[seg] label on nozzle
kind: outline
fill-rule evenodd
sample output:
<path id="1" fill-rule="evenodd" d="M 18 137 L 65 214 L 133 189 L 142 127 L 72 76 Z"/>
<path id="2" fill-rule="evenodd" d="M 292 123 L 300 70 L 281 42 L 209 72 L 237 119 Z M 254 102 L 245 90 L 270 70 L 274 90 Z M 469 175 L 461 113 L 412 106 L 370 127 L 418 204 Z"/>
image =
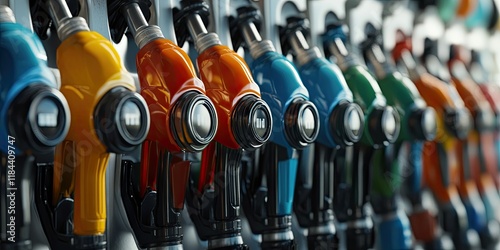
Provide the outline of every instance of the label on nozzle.
<path id="1" fill-rule="evenodd" d="M 265 106 L 261 106 L 254 110 L 253 117 L 253 129 L 258 136 L 262 138 L 269 132 L 268 125 L 268 116 L 266 111 L 268 111 L 263 107 Z"/>
<path id="2" fill-rule="evenodd" d="M 50 97 L 48 97 L 41 100 L 35 108 L 36 123 L 37 129 L 43 136 L 50 140 L 54 139 L 54 138 L 58 137 L 61 132 L 63 123 L 65 123 L 61 121 L 65 118 L 59 116 L 62 112 L 54 99 Z"/>
<path id="3" fill-rule="evenodd" d="M 136 137 L 140 137 L 141 127 L 141 111 L 137 104 L 134 102 L 129 100 L 123 104 L 120 117 L 121 123 L 124 130 L 125 131 L 133 137 L 136 138 Z"/>

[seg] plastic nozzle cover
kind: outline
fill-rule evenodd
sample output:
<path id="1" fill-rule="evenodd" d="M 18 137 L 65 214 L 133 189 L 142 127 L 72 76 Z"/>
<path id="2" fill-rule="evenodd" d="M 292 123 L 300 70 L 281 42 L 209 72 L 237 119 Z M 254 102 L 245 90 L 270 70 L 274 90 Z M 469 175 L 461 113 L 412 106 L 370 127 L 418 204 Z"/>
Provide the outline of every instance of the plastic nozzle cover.
<path id="1" fill-rule="evenodd" d="M 369 117 L 368 123 L 369 127 L 370 134 L 372 138 L 374 143 L 378 145 L 383 145 L 387 143 L 394 143 L 399 135 L 400 129 L 400 121 L 398 113 L 395 109 L 389 106 L 383 107 L 378 106 L 374 109 Z"/>
<path id="2" fill-rule="evenodd" d="M 109 152 L 118 153 L 126 153 L 131 151 L 137 146 L 144 141 L 149 130 L 150 121 L 148 112 L 144 99 L 138 94 L 123 87 L 115 87 L 102 97 L 95 110 L 95 124 L 96 132 L 100 139 L 108 149 Z"/>
<path id="3" fill-rule="evenodd" d="M 269 106 L 261 99 L 253 95 L 247 95 L 238 102 L 232 113 L 232 128 L 233 134 L 238 144 L 245 149 L 253 149 L 261 146 L 270 138 L 272 127 L 272 118 Z"/>
<path id="4" fill-rule="evenodd" d="M 418 140 L 424 140 L 429 141 L 433 140 L 436 136 L 437 131 L 436 114 L 435 110 L 432 108 L 426 107 L 428 108 L 423 108 L 415 110 L 411 113 L 408 122 L 410 130 L 414 136 Z"/>
<path id="5" fill-rule="evenodd" d="M 70 114 L 68 104 L 63 95 L 57 90 L 43 84 L 33 84 L 28 87 L 19 94 L 11 105 L 8 112 L 8 117 L 10 118 L 9 129 L 13 134 L 22 148 L 26 150 L 30 149 L 37 152 L 47 152 L 64 140 L 68 132 L 70 123 Z"/>
<path id="6" fill-rule="evenodd" d="M 357 142 L 361 139 L 363 133 L 364 121 L 364 115 L 362 110 L 358 104 L 348 102 L 344 102 L 339 104 L 332 112 L 330 116 L 330 126 L 331 132 L 335 140 L 338 145 L 347 146 L 352 145 Z"/>
<path id="7" fill-rule="evenodd" d="M 176 103 L 172 111 L 171 122 L 174 134 L 178 143 L 188 150 L 193 152 L 203 150 L 213 139 L 216 133 L 217 127 L 217 116 L 215 108 L 209 98 L 195 91 L 191 91 L 183 95 Z"/>
<path id="8" fill-rule="evenodd" d="M 319 115 L 317 110 L 315 106 L 312 102 L 304 100 L 297 100 L 290 105 L 287 110 L 285 116 L 285 128 L 289 143 L 295 148 L 299 149 L 303 148 L 314 141 L 318 135 L 319 129 Z"/>

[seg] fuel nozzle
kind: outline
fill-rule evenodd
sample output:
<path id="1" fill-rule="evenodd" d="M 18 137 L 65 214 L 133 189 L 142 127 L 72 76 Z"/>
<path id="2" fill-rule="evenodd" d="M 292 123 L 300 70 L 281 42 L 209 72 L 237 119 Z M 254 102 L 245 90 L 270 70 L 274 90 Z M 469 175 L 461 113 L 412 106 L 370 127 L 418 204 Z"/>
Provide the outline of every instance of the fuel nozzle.
<path id="1" fill-rule="evenodd" d="M 349 87 L 354 94 L 364 96 L 367 91 L 371 92 L 373 99 L 366 99 L 360 98 L 356 100 L 363 109 L 365 117 L 365 121 L 363 138 L 367 138 L 369 140 L 361 139 L 367 143 L 375 145 L 384 145 L 395 142 L 399 135 L 401 127 L 400 114 L 396 109 L 385 105 L 386 101 L 379 86 L 375 80 L 360 63 L 354 55 L 349 50 L 344 28 L 340 22 L 335 22 L 327 26 L 327 30 L 323 37 L 323 42 L 326 54 L 333 56 L 343 73 L 347 81 Z M 372 62 L 374 70 L 378 78 L 384 77 L 393 71 L 387 62 L 385 56 L 381 50 L 379 45 L 378 33 L 374 32 L 374 28 L 367 24 L 367 32 L 372 35 L 365 40 L 361 47 L 366 60 Z M 366 87 L 360 87 L 359 82 L 366 84 Z"/>
<path id="2" fill-rule="evenodd" d="M 8 118 L 3 121 L 9 121 L 7 128 L 10 132 L 10 135 L 16 138 L 19 149 L 24 150 L 32 150 L 37 153 L 43 153 L 51 150 L 65 138 L 68 132 L 70 119 L 69 108 L 66 100 L 62 94 L 52 86 L 46 82 L 36 82 L 40 79 L 33 78 L 33 82 L 26 82 L 24 86 L 20 86 L 22 91 L 15 93 L 6 89 L 8 92 L 17 94 L 17 97 L 7 98 L 5 104 L 9 105 L 7 112 Z M 15 18 L 11 9 L 6 6 L 0 6 L 0 24 L 15 23 Z M 30 66 L 44 69 L 48 66 L 41 64 L 37 65 L 37 60 L 31 60 L 28 67 L 21 69 L 15 69 L 11 68 L 12 71 L 21 72 L 29 70 Z M 27 48 L 27 53 L 36 53 L 26 56 L 37 56 L 36 48 Z M 7 29 L 5 32 L 6 39 L 10 32 L 16 29 Z M 7 88 L 9 83 L 1 83 Z M 28 39 L 34 39 L 34 35 Z M 28 32 L 26 36 L 32 35 Z M 5 48 L 7 52 L 10 49 Z M 17 29 L 21 29 L 18 25 Z M 46 78 L 42 80 L 48 81 Z M 22 29 L 25 32 L 29 31 Z M 9 70 L 9 67 L 4 68 Z M 16 86 L 12 85 L 11 88 Z"/>
<path id="3" fill-rule="evenodd" d="M 208 240 L 208 248 L 245 248 L 241 235 L 240 204 L 240 176 L 236 174 L 240 171 L 242 154 L 245 150 L 249 151 L 261 147 L 271 136 L 273 122 L 271 110 L 268 105 L 261 97 L 260 88 L 253 78 L 249 67 L 235 51 L 223 45 L 215 33 L 208 33 L 206 26 L 209 14 L 208 5 L 203 1 L 197 0 L 181 1 L 182 8 L 175 14 L 175 27 L 178 44 L 183 44 L 188 39 L 194 42 L 195 48 L 198 53 L 196 60 L 200 77 L 205 86 L 207 95 L 215 105 L 218 117 L 219 125 L 213 142 L 202 152 L 198 185 L 198 192 L 188 192 L 194 199 L 187 199 L 188 203 L 187 208 L 196 211 L 189 214 L 201 239 Z M 209 201 L 214 207 L 202 205 Z"/>
<path id="4" fill-rule="evenodd" d="M 291 226 L 292 206 L 294 186 L 297 173 L 298 156 L 297 149 L 303 149 L 313 142 L 317 137 L 320 125 L 319 114 L 315 106 L 309 99 L 309 94 L 292 63 L 281 54 L 277 53 L 271 41 L 262 39 L 259 32 L 260 22 L 260 14 L 256 8 L 249 4 L 236 10 L 238 14 L 231 22 L 231 32 L 233 44 L 235 49 L 242 46 L 249 51 L 253 59 L 250 65 L 251 72 L 258 82 L 263 98 L 271 108 L 273 123 L 272 132 L 268 142 L 263 149 L 256 153 L 260 159 L 253 167 L 245 168 L 242 176 L 245 181 L 242 186 L 243 207 L 253 233 L 262 235 L 261 249 L 293 249 L 296 244 L 294 240 Z"/>
<path id="5" fill-rule="evenodd" d="M 387 99 L 389 104 L 399 106 L 403 112 L 400 113 L 403 125 L 402 132 L 400 136 L 402 140 L 414 139 L 419 140 L 431 140 L 436 136 L 437 124 L 435 120 L 435 109 L 428 107 L 412 81 L 406 77 L 395 71 L 394 65 L 389 62 L 382 48 L 382 38 L 377 29 L 370 23 L 368 23 L 365 31 L 367 38 L 361 44 L 365 59 L 377 78 L 380 86 Z M 415 64 L 413 66 L 414 61 L 405 54 L 403 61 L 410 71 L 416 70 Z M 411 72 L 410 75 L 414 76 L 415 72 Z"/>
<path id="6" fill-rule="evenodd" d="M 313 142 L 318 133 L 319 127 L 319 121 L 318 112 L 315 105 L 311 102 L 302 98 L 295 98 L 285 112 L 284 117 L 285 122 L 284 127 L 289 143 L 295 148 L 300 149 Z M 248 48 L 253 58 L 257 59 L 268 52 L 276 52 L 275 48 L 271 41 L 262 39 L 255 23 L 260 24 L 260 15 L 257 9 L 252 6 L 238 7 L 238 16 L 234 22 L 232 31 L 236 46 L 239 46 L 243 40 Z M 277 61 L 285 60 L 281 57 L 269 57 L 269 63 L 273 64 L 271 58 Z M 290 81 L 289 85 L 295 84 L 292 76 L 290 76 Z M 241 29 L 241 36 L 235 34 L 238 28 Z M 277 79 L 272 81 L 277 83 Z M 243 39 L 237 39 L 242 36 Z M 264 59 L 262 63 L 267 61 Z M 275 69 L 278 70 L 285 70 L 283 69 Z"/>
<path id="7" fill-rule="evenodd" d="M 316 91 L 314 85 L 320 84 L 324 81 L 331 81 L 321 88 L 327 88 L 339 95 L 348 89 L 341 73 L 335 66 L 329 65 L 320 53 L 319 48 L 310 46 L 304 34 L 308 29 L 308 20 L 300 16 L 287 18 L 287 25 L 281 29 L 280 33 L 282 46 L 284 53 L 291 52 L 294 54 L 297 60 L 300 72 L 305 82 L 311 82 L 313 85 L 308 88 L 317 97 Z M 345 146 L 358 142 L 361 138 L 363 129 L 364 121 L 363 113 L 359 105 L 351 102 L 347 99 L 335 104 L 332 110 L 325 111 L 330 113 L 327 119 L 328 124 L 324 124 L 336 145 Z M 305 75 L 306 69 L 311 70 L 317 74 L 316 76 Z M 316 105 L 319 106 L 325 105 L 319 101 Z"/>
<path id="8" fill-rule="evenodd" d="M 65 141 L 56 147 L 54 163 L 44 165 L 39 171 L 39 185 L 36 190 L 37 207 L 42 219 L 49 222 L 42 223 L 50 244 L 54 248 L 76 247 L 81 248 L 105 248 L 107 244 L 105 231 L 107 218 L 106 207 L 105 174 L 111 153 L 120 154 L 130 152 L 142 143 L 148 134 L 150 123 L 149 111 L 143 98 L 135 93 L 135 85 L 132 76 L 125 70 L 118 54 L 111 42 L 98 33 L 90 31 L 84 18 L 73 17 L 65 0 L 49 0 L 47 1 L 37 1 L 36 5 L 42 5 L 48 11 L 61 42 L 56 51 L 57 63 L 61 76 L 61 91 L 66 98 L 71 112 L 79 114 L 71 116 L 71 124 Z M 59 225 L 67 225 L 62 229 Z"/>
<path id="9" fill-rule="evenodd" d="M 267 103 L 262 100 L 257 86 L 250 77 L 248 70 L 248 66 L 244 63 L 241 57 L 232 50 L 221 44 L 217 34 L 208 32 L 205 26 L 205 22 L 208 15 L 208 5 L 202 1 L 181 1 L 182 10 L 177 13 L 176 18 L 176 30 L 179 35 L 178 37 L 179 43 L 183 43 L 189 36 L 194 41 L 195 47 L 199 55 L 197 62 L 200 66 L 201 78 L 207 89 L 207 93 L 214 103 L 222 104 L 216 108 L 218 114 L 224 113 L 223 119 L 230 118 L 230 131 L 224 131 L 232 135 L 235 141 L 239 146 L 245 149 L 251 149 L 259 147 L 269 139 L 271 132 L 272 124 L 271 111 Z M 227 103 L 227 100 L 219 101 L 221 96 L 212 91 L 222 87 L 224 85 L 233 86 L 223 90 L 230 99 L 234 99 L 235 103 Z M 204 74 L 210 72 L 221 76 L 220 80 Z M 209 60 L 216 65 L 203 64 L 204 60 Z M 226 67 L 234 69 L 235 71 L 226 71 Z M 241 88 L 246 85 L 249 87 L 246 91 Z M 225 126 L 222 129 L 227 130 L 229 127 Z M 217 70 L 212 66 L 218 66 Z M 223 71 L 228 74 L 222 75 Z M 232 108 L 228 105 L 234 105 Z M 230 138 L 224 138 L 225 141 Z M 206 66 L 205 70 L 201 69 Z M 229 109 L 230 113 L 226 113 Z M 216 135 L 216 139 L 220 136 Z"/>
<path id="10" fill-rule="evenodd" d="M 108 2 L 112 38 L 115 42 L 119 42 L 127 27 L 132 34 L 137 45 L 140 49 L 137 59 L 138 71 L 141 87 L 154 92 L 157 99 L 167 99 L 159 103 L 171 114 L 165 116 L 170 117 L 169 121 L 163 121 L 164 115 L 155 122 L 170 124 L 154 125 L 155 132 L 150 136 L 152 140 L 157 140 L 161 133 L 156 130 L 171 130 L 167 135 L 169 143 L 176 143 L 178 148 L 171 146 L 167 148 L 172 151 L 186 150 L 192 152 L 199 151 L 206 147 L 214 137 L 217 127 L 217 116 L 214 105 L 204 93 L 205 89 L 193 71 L 193 67 L 184 51 L 169 40 L 165 39 L 159 27 L 155 25 L 149 25 L 147 20 L 151 15 L 149 9 L 151 2 L 147 0 L 137 1 L 116 0 Z M 145 76 L 154 74 L 156 79 L 163 83 L 160 88 L 155 86 L 151 78 Z M 149 98 L 147 94 L 143 94 L 148 103 L 157 103 L 157 101 Z M 161 55 L 153 56 L 147 56 L 151 53 L 155 53 L 162 50 Z M 159 110 L 149 110 L 153 112 L 159 112 Z M 172 79 L 166 79 L 169 75 Z M 180 98 L 175 98 L 178 94 Z M 186 62 L 181 64 L 179 61 Z"/>
<path id="11" fill-rule="evenodd" d="M 215 107 L 206 94 L 206 90 L 202 82 L 197 76 L 193 65 L 187 53 L 173 42 L 165 38 L 157 25 L 149 25 L 151 0 L 108 0 L 108 13 L 111 35 L 114 41 L 118 43 L 128 27 L 139 49 L 136 58 L 136 65 L 142 96 L 145 100 L 151 116 L 152 125 L 142 146 L 140 162 L 125 158 L 119 165 L 123 169 L 122 182 L 122 199 L 127 217 L 138 243 L 139 247 L 144 248 L 153 246 L 157 247 L 178 248 L 182 246 L 182 228 L 180 224 L 180 214 L 184 209 L 185 191 L 191 166 L 190 154 L 199 152 L 206 148 L 214 138 L 218 127 L 218 119 Z M 140 178 L 134 177 L 135 173 L 140 173 Z M 140 168 L 129 168 L 138 164 Z"/>
<path id="12" fill-rule="evenodd" d="M 33 197 L 34 176 L 37 164 L 53 156 L 55 147 L 64 140 L 68 133 L 71 118 L 67 100 L 57 89 L 56 79 L 48 67 L 46 53 L 38 37 L 32 32 L 16 22 L 14 14 L 9 7 L 0 5 L 0 60 L 2 64 L 0 71 L 0 137 L 5 139 L 0 142 L 0 193 L 3 198 L 0 204 L 0 224 L 4 225 L 0 237 L 0 245 L 2 249 L 31 249 L 33 237 L 30 232 L 32 217 L 30 202 Z"/>

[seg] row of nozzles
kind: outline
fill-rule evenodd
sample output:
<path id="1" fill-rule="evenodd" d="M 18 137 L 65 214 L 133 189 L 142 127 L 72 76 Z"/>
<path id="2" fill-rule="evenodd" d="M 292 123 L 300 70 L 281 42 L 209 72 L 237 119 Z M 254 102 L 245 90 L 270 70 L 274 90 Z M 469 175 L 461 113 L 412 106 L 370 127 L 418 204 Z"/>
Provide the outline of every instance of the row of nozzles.
<path id="1" fill-rule="evenodd" d="M 249 235 L 262 235 L 258 243 L 262 249 L 371 249 L 411 249 L 419 246 L 428 249 L 494 249 L 500 238 L 499 192 L 500 142 L 500 85 L 488 82 L 485 76 L 493 74 L 483 63 L 489 52 L 451 44 L 449 57 L 443 58 L 434 33 L 429 30 L 422 55 L 414 56 L 411 31 L 400 29 L 391 36 L 395 45 L 388 51 L 382 42 L 382 32 L 389 32 L 372 22 L 365 23 L 363 42 L 351 44 L 342 19 L 327 22 L 317 44 L 310 43 L 309 15 L 288 10 L 284 23 L 275 23 L 278 41 L 266 40 L 261 31 L 272 9 L 250 1 L 235 1 L 227 30 L 208 32 L 207 25 L 213 10 L 202 0 L 183 0 L 166 14 L 173 19 L 173 27 L 160 27 L 148 24 L 152 15 L 150 0 L 106 0 L 111 41 L 91 29 L 84 18 L 72 15 L 83 9 L 76 0 L 29 1 L 35 33 L 19 24 L 9 7 L 0 6 L 0 136 L 1 162 L 1 224 L 7 225 L 0 236 L 1 249 L 31 249 L 41 237 L 51 248 L 104 249 L 167 248 L 245 249 L 257 247 Z M 134 54 L 139 90 L 113 43 L 119 42 L 129 32 L 139 50 Z M 431 20 L 434 7 L 445 21 L 440 3 L 430 1 L 417 7 L 405 2 L 399 4 Z M 44 48 L 53 50 L 50 36 L 57 36 L 56 69 L 49 69 Z M 136 245 L 124 245 L 114 238 L 115 230 L 127 230 Z M 492 23 L 494 9 L 485 8 L 492 0 L 476 0 L 488 20 L 476 23 Z M 106 223 L 116 212 L 126 225 L 124 229 Z M 167 40 L 161 32 L 166 29 L 175 30 L 177 41 Z M 219 38 L 223 31 L 231 35 L 232 45 L 224 45 Z M 44 237 L 29 232 L 36 224 L 41 225 Z M 183 229 L 194 227 L 197 236 L 183 234 Z M 60 72 L 60 89 L 57 83 L 53 71 Z M 187 41 L 191 52 L 180 48 Z M 245 51 L 243 57 L 234 51 L 241 48 Z M 111 180 L 115 184 L 111 189 L 105 185 Z M 433 198 L 426 197 L 426 190 L 430 190 Z M 472 28 L 487 29 L 479 24 Z M 429 199 L 437 209 L 428 206 Z"/>

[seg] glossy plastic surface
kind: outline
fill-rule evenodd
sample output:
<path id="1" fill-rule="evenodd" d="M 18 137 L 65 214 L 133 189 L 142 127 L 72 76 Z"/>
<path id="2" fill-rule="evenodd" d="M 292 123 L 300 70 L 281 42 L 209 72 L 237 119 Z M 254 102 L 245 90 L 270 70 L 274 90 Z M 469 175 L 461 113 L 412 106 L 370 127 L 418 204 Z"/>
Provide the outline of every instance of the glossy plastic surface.
<path id="1" fill-rule="evenodd" d="M 234 106 L 240 99 L 246 95 L 254 95 L 260 98 L 260 91 L 259 87 L 253 80 L 250 70 L 244 60 L 237 53 L 225 46 L 221 45 L 217 45 L 211 47 L 198 56 L 197 63 L 200 77 L 205 85 L 207 95 L 215 105 L 219 122 L 217 131 L 214 140 L 232 149 L 236 149 L 240 148 L 233 134 L 231 127 L 231 117 Z"/>
<path id="2" fill-rule="evenodd" d="M 187 92 L 191 91 L 195 91 L 199 93 L 205 93 L 205 87 L 200 79 L 196 77 L 196 73 L 193 65 L 187 53 L 168 39 L 161 38 L 153 41 L 142 48 L 138 53 L 136 58 L 137 70 L 141 87 L 140 94 L 144 97 L 151 115 L 151 126 L 145 143 L 142 148 L 141 175 L 140 188 L 141 194 L 145 194 L 147 188 L 151 188 L 156 191 L 157 179 L 157 170 L 160 151 L 177 152 L 184 150 L 176 141 L 171 122 L 172 117 L 172 109 L 178 99 Z M 175 200 L 176 205 L 184 201 Z M 173 197 L 183 199 L 184 195 Z"/>
<path id="3" fill-rule="evenodd" d="M 106 226 L 106 210 L 105 171 L 108 164 L 109 154 L 107 149 L 97 136 L 94 126 L 94 110 L 101 98 L 110 90 L 115 87 L 124 87 L 131 91 L 135 91 L 134 81 L 122 65 L 120 58 L 110 41 L 106 39 L 97 32 L 79 32 L 72 35 L 62 42 L 57 51 L 57 64 L 61 74 L 61 91 L 67 99 L 72 115 L 70 129 L 65 141 L 57 147 L 54 164 L 54 204 L 62 197 L 68 197 L 74 190 L 74 235 L 87 235 L 104 234 Z"/>
<path id="4" fill-rule="evenodd" d="M 250 66 L 252 74 L 260 89 L 262 99 L 268 104 L 271 109 L 273 121 L 273 126 L 271 136 L 269 140 L 281 146 L 289 148 L 291 146 L 286 137 L 284 116 L 291 102 L 297 98 L 305 100 L 309 100 L 309 94 L 308 89 L 306 89 L 293 65 L 284 56 L 274 52 L 267 52 L 252 62 Z"/>
<path id="5" fill-rule="evenodd" d="M 317 58 L 298 68 L 299 74 L 310 94 L 311 100 L 316 106 L 318 110 L 320 118 L 320 128 L 318 137 L 315 142 L 334 148 L 339 146 L 335 141 L 332 132 L 333 130 L 330 118 L 333 110 L 342 101 L 353 102 L 353 94 L 350 90 L 347 83 L 338 66 L 329 62 L 323 58 Z M 362 97 L 374 98 L 368 94 Z M 369 100 L 369 102 L 373 102 L 373 100 Z"/>
<path id="6" fill-rule="evenodd" d="M 346 82 L 353 95 L 353 101 L 359 105 L 363 111 L 365 120 L 364 130 L 361 142 L 366 145 L 374 145 L 373 139 L 369 132 L 369 125 L 368 118 L 370 115 L 372 110 L 377 106 L 386 106 L 386 100 L 382 93 L 380 88 L 376 81 L 373 77 L 364 67 L 360 66 L 354 66 L 349 68 L 343 72 Z"/>
<path id="7" fill-rule="evenodd" d="M 276 202 L 277 206 L 272 213 L 276 215 L 290 215 L 292 212 L 292 205 L 294 193 L 294 188 L 298 162 L 296 154 L 285 133 L 285 114 L 292 101 L 298 98 L 305 100 L 309 100 L 309 94 L 293 65 L 284 56 L 274 52 L 267 52 L 252 62 L 250 66 L 253 75 L 260 89 L 262 98 L 269 106 L 271 110 L 273 122 L 273 127 L 269 141 L 285 148 L 287 153 L 286 158 L 278 160 L 277 172 L 277 187 Z"/>
<path id="8" fill-rule="evenodd" d="M 7 153 L 8 142 L 7 138 L 9 134 L 8 129 L 8 111 L 11 104 L 22 91 L 31 85 L 37 84 L 46 85 L 54 88 L 57 87 L 54 76 L 47 66 L 47 57 L 44 49 L 38 37 L 18 23 L 0 23 L 0 114 L 0 138 L 6 138 L 0 141 L 0 151 Z"/>

